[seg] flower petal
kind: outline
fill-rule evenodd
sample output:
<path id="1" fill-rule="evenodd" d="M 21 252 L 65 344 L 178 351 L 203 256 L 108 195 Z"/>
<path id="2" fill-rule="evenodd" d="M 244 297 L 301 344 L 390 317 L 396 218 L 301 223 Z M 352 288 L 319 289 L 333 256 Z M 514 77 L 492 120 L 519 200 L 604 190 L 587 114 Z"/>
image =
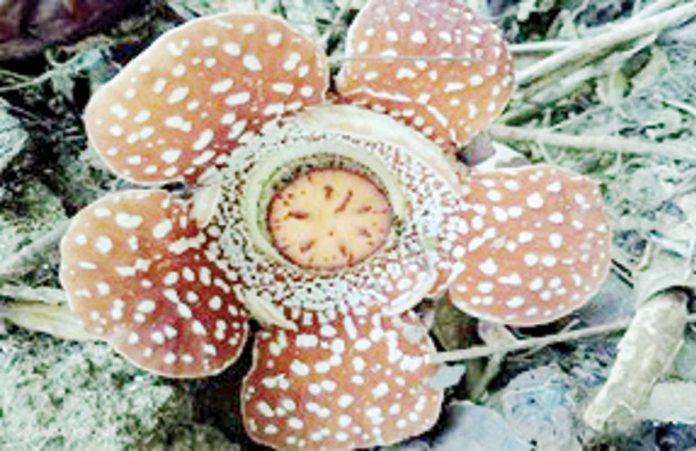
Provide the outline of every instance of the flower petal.
<path id="1" fill-rule="evenodd" d="M 489 125 L 502 111 L 510 98 L 513 87 L 511 57 L 498 29 L 457 0 L 371 0 L 362 10 L 352 25 L 348 35 L 347 52 L 348 61 L 343 67 L 337 79 L 338 90 L 349 101 L 387 110 L 392 115 L 415 127 L 440 144 L 463 145 Z"/>
<path id="2" fill-rule="evenodd" d="M 114 172 L 129 180 L 152 183 L 185 179 L 193 182 L 207 167 L 220 163 L 220 159 L 233 150 L 244 133 L 258 131 L 264 123 L 308 105 L 322 103 L 328 84 L 328 67 L 323 51 L 307 38 L 295 31 L 282 19 L 269 15 L 229 13 L 194 20 L 165 34 L 134 60 L 115 78 L 97 91 L 87 107 L 85 118 L 89 137 L 99 154 Z"/>
<path id="3" fill-rule="evenodd" d="M 66 290 L 71 307 L 83 322 L 87 331 L 104 338 L 135 365 L 156 373 L 174 377 L 196 377 L 217 373 L 233 362 L 241 351 L 248 332 L 247 313 L 232 293 L 227 275 L 207 258 L 205 246 L 210 237 L 190 219 L 190 206 L 165 191 L 145 191 L 135 190 L 110 195 L 99 200 L 78 213 L 61 243 L 61 282 Z"/>
<path id="4" fill-rule="evenodd" d="M 427 384 L 439 367 L 424 363 L 424 356 L 434 350 L 432 342 L 415 314 L 409 313 L 399 317 L 386 317 L 364 309 L 351 315 L 341 315 L 332 324 L 303 326 L 297 332 L 275 329 L 259 333 L 255 344 L 254 365 L 244 382 L 242 397 L 245 428 L 254 440 L 269 446 L 285 449 L 342 449 L 363 448 L 394 443 L 423 432 L 432 427 L 439 414 L 444 393 Z"/>
<path id="5" fill-rule="evenodd" d="M 471 174 L 471 193 L 466 197 L 471 206 L 460 215 L 465 222 L 455 245 L 456 257 L 467 267 L 450 288 L 450 298 L 457 307 L 469 314 L 497 322 L 525 326 L 550 322 L 582 306 L 597 291 L 607 275 L 611 258 L 611 238 L 603 201 L 596 183 L 588 178 L 565 169 L 542 165 Z"/>

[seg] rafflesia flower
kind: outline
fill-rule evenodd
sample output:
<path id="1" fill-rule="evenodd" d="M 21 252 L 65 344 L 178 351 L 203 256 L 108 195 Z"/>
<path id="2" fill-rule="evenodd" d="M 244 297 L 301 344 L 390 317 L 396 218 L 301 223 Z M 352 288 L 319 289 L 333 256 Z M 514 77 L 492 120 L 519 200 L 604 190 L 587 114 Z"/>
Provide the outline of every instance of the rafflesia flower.
<path id="1" fill-rule="evenodd" d="M 93 147 L 116 174 L 141 185 L 186 182 L 192 195 L 157 189 L 132 190 L 108 195 L 78 213 L 62 243 L 61 279 L 73 309 L 89 331 L 106 340 L 135 365 L 166 376 L 194 378 L 219 373 L 237 359 L 248 337 L 250 315 L 264 326 L 254 339 L 254 364 L 242 387 L 244 426 L 254 441 L 273 447 L 337 449 L 392 444 L 432 427 L 439 413 L 444 393 L 427 382 L 438 368 L 426 359 L 435 347 L 411 308 L 425 297 L 449 291 L 451 302 L 469 314 L 499 322 L 524 326 L 551 321 L 582 305 L 596 290 L 607 272 L 610 242 L 600 195 L 594 183 L 569 171 L 544 165 L 468 175 L 451 154 L 484 128 L 503 110 L 513 87 L 511 58 L 498 30 L 455 0 L 373 0 L 366 5 L 349 30 L 347 60 L 337 77 L 333 106 L 327 99 L 330 74 L 323 51 L 281 19 L 267 15 L 230 13 L 194 20 L 162 36 L 94 95 L 85 112 L 86 129 Z"/>

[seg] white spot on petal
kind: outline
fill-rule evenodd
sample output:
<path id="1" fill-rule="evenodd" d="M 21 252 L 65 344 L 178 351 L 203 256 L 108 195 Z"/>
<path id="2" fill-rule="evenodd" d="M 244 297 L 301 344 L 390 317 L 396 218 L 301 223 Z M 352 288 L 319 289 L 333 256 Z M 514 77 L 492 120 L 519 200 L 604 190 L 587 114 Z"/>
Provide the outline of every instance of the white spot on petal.
<path id="1" fill-rule="evenodd" d="M 528 207 L 533 209 L 537 209 L 541 208 L 544 204 L 544 201 L 542 196 L 537 192 L 534 193 L 527 197 L 527 203 Z"/>

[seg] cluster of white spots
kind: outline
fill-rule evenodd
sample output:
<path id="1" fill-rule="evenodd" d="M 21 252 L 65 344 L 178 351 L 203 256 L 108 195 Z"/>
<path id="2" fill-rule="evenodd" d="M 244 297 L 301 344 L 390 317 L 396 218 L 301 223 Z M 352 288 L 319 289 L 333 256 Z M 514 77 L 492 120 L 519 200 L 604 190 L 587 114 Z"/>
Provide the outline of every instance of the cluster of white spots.
<path id="1" fill-rule="evenodd" d="M 256 441 L 277 448 L 345 449 L 370 447 L 399 441 L 428 429 L 438 417 L 443 392 L 428 386 L 428 380 L 438 368 L 426 364 L 423 357 L 434 350 L 427 333 L 413 314 L 389 320 L 361 309 L 349 315 L 340 314 L 330 325 L 303 327 L 297 333 L 277 329 L 259 334 L 255 345 L 254 366 L 245 380 L 242 392 L 244 420 L 247 430 Z"/>
<path id="2" fill-rule="evenodd" d="M 284 21 L 270 16 L 249 16 L 229 14 L 195 20 L 163 36 L 98 92 L 90 102 L 85 115 L 90 140 L 112 169 L 125 178 L 141 182 L 157 182 L 180 179 L 193 181 L 211 165 L 220 165 L 245 134 L 256 133 L 265 123 L 283 115 L 322 101 L 327 87 L 327 67 L 325 57 L 309 40 L 290 28 Z M 170 152 L 175 147 L 180 153 Z"/>
<path id="3" fill-rule="evenodd" d="M 458 307 L 472 314 L 496 321 L 522 325 L 531 325 L 551 321 L 583 305 L 598 289 L 608 270 L 610 259 L 610 238 L 601 196 L 594 182 L 564 169 L 545 166 L 532 166 L 475 175 L 471 178 L 471 192 L 465 200 L 471 204 L 462 216 L 472 225 L 461 233 L 457 241 L 467 246 L 468 253 L 461 259 L 467 268 L 457 279 L 450 291 L 451 298 Z"/>
<path id="4" fill-rule="evenodd" d="M 511 57 L 498 29 L 465 7 L 451 2 L 433 2 L 426 0 L 415 0 L 409 2 L 395 1 L 373 2 L 362 10 L 349 31 L 347 51 L 369 58 L 357 58 L 344 65 L 337 79 L 338 91 L 351 101 L 368 105 L 377 110 L 383 111 L 412 125 L 439 144 L 464 144 L 500 114 L 510 97 L 513 83 Z M 421 100 L 424 93 L 430 93 L 428 100 Z M 373 58 L 380 55 L 383 60 Z"/>
<path id="5" fill-rule="evenodd" d="M 246 314 L 232 292 L 228 275 L 205 256 L 205 245 L 211 240 L 202 232 L 196 230 L 189 218 L 188 207 L 164 191 L 127 191 L 105 197 L 78 213 L 62 245 L 61 279 L 73 309 L 84 323 L 87 330 L 112 342 L 120 352 L 137 365 L 162 374 L 177 376 L 196 376 L 218 372 L 230 363 L 241 351 L 248 330 Z M 186 242 L 186 250 L 172 254 L 173 243 Z"/>

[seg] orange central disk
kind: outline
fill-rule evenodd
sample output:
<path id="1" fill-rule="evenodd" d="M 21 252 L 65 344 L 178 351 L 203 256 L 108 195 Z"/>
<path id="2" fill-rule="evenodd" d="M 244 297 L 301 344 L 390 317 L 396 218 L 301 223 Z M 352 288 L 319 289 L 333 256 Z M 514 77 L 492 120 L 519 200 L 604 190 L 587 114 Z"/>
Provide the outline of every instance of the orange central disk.
<path id="1" fill-rule="evenodd" d="M 267 223 L 274 245 L 283 256 L 299 266 L 310 269 L 337 269 L 353 265 L 367 258 L 382 246 L 388 236 L 392 220 L 391 207 L 385 194 L 367 177 L 349 170 L 337 168 L 313 169 L 300 175 L 276 192 L 269 206 Z"/>

